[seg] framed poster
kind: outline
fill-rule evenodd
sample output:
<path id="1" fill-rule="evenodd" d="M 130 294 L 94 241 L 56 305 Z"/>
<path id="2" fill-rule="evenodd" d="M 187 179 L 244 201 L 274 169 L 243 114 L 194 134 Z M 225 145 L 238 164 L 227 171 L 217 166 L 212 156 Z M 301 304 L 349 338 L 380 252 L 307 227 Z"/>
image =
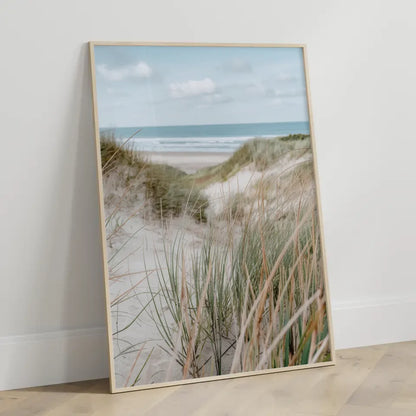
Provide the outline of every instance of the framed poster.
<path id="1" fill-rule="evenodd" d="M 115 392 L 333 364 L 333 344 L 314 148 L 304 46 L 298 45 L 140 44 L 94 42 L 90 44 L 106 296 L 111 374 L 111 390 Z"/>

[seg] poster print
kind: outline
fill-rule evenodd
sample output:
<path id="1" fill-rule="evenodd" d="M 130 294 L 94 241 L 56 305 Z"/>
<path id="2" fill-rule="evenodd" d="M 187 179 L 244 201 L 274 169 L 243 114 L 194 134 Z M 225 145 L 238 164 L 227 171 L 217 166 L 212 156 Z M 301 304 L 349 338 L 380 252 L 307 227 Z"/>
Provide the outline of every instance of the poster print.
<path id="1" fill-rule="evenodd" d="M 231 377 L 310 366 L 326 365 L 333 362 L 333 353 L 320 214 L 316 188 L 316 171 L 311 130 L 304 48 L 299 46 L 125 44 L 91 43 L 91 53 L 107 307 L 112 392 L 207 380 L 213 377 Z"/>

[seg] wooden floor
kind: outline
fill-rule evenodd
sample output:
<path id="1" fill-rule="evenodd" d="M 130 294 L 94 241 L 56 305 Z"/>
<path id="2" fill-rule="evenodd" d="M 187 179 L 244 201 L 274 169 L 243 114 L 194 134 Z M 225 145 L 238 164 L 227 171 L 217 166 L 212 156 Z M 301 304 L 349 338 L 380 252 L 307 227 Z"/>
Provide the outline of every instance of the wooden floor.
<path id="1" fill-rule="evenodd" d="M 336 366 L 227 380 L 112 395 L 108 394 L 108 380 L 99 380 L 19 390 L 0 392 L 0 416 L 44 415 L 57 416 L 66 415 L 135 416 L 142 415 L 185 416 L 189 415 L 208 416 L 259 415 L 294 416 L 391 416 L 416 416 L 416 345 L 416 341 L 404 343 L 338 351 Z"/>

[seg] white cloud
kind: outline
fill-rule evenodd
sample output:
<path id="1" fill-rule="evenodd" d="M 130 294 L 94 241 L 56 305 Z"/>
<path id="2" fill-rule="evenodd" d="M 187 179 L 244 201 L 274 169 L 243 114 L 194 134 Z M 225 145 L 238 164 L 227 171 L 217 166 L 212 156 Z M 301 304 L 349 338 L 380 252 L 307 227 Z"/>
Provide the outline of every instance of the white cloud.
<path id="1" fill-rule="evenodd" d="M 97 66 L 97 72 L 101 75 L 106 79 L 112 81 L 119 81 L 128 78 L 137 78 L 141 79 L 146 78 L 150 78 L 153 73 L 152 68 L 145 62 L 141 61 L 136 64 L 117 68 L 108 68 L 108 66 L 104 64 Z"/>
<path id="2" fill-rule="evenodd" d="M 221 104 L 227 103 L 233 101 L 231 97 L 223 95 L 224 94 L 215 93 L 213 94 L 207 95 L 202 97 L 202 106 L 206 105 L 207 106 Z"/>
<path id="3" fill-rule="evenodd" d="M 171 97 L 176 98 L 181 98 L 194 97 L 204 95 L 214 94 L 216 90 L 216 86 L 213 80 L 209 78 L 205 78 L 201 80 L 190 80 L 185 82 L 179 83 L 170 83 L 169 88 Z"/>
<path id="4" fill-rule="evenodd" d="M 286 88 L 288 87 L 280 88 L 275 88 L 264 84 L 260 82 L 255 83 L 248 84 L 245 91 L 248 96 L 260 97 L 275 98 L 283 99 L 281 98 L 291 98 L 295 97 L 304 96 L 306 93 L 304 89 L 296 88 Z"/>

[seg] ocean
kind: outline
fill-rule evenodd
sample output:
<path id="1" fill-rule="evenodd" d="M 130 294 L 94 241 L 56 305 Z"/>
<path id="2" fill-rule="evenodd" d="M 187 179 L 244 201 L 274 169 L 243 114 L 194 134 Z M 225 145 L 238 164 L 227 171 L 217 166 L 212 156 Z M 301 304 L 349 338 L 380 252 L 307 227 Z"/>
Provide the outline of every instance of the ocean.
<path id="1" fill-rule="evenodd" d="M 128 142 L 135 150 L 152 152 L 233 152 L 248 140 L 255 138 L 263 138 L 281 136 L 300 133 L 303 134 L 309 134 L 309 122 L 282 122 L 278 123 L 256 123 L 234 124 L 200 125 L 142 127 L 140 131 Z M 100 129 L 100 134 L 113 134 L 117 141 L 122 142 L 134 134 L 140 127 L 107 128 Z"/>

